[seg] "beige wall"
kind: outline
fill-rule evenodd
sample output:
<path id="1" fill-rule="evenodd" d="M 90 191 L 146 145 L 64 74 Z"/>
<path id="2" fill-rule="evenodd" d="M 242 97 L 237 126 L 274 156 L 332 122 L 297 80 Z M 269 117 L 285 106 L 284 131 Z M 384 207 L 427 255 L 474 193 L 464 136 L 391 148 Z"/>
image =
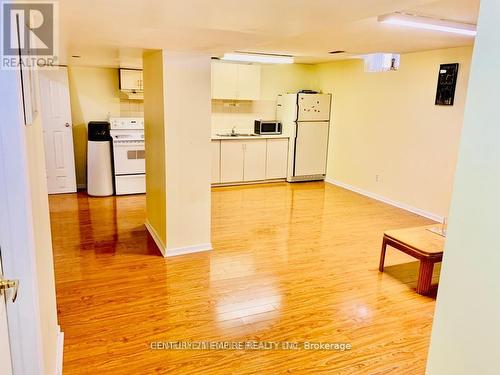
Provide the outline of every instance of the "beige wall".
<path id="1" fill-rule="evenodd" d="M 500 2 L 492 0 L 482 0 L 478 24 L 478 32 L 472 65 L 470 85 L 465 112 L 464 124 L 450 215 L 449 228 L 444 255 L 427 368 L 427 375 L 439 375 L 500 374 L 499 352 L 500 324 L 500 301 L 499 297 L 500 283 L 499 271 L 500 265 L 500 238 L 498 234 L 500 205 L 500 107 L 498 101 L 498 87 L 500 76 L 498 68 L 500 37 L 498 30 L 498 20 L 500 16 Z"/>
<path id="2" fill-rule="evenodd" d="M 89 121 L 107 121 L 110 116 L 120 116 L 120 104 L 118 80 L 118 70 L 110 68 L 76 67 L 69 67 L 68 70 L 70 90 L 71 110 L 73 126 L 73 132 L 77 186 L 81 187 L 86 185 L 87 131 L 87 125 Z"/>
<path id="3" fill-rule="evenodd" d="M 296 92 L 302 89 L 317 89 L 318 84 L 316 78 L 314 65 L 301 64 L 279 65 L 265 64 L 261 66 L 261 87 L 260 100 L 256 101 L 246 101 L 212 100 L 212 126 L 214 133 L 218 130 L 229 130 L 234 126 L 238 129 L 253 129 L 253 124 L 255 119 L 273 120 L 276 118 L 276 99 L 279 94 L 290 92 Z"/>
<path id="4" fill-rule="evenodd" d="M 166 238 L 166 154 L 165 149 L 166 145 L 165 130 L 164 105 L 163 59 L 162 50 L 144 54 L 143 60 L 145 96 L 144 102 L 145 116 L 145 136 L 146 162 L 146 187 L 147 225 L 149 230 L 154 230 L 156 238 L 160 242 L 159 246 L 166 248 L 167 239 Z"/>
<path id="5" fill-rule="evenodd" d="M 327 178 L 343 183 L 438 216 L 447 216 L 462 124 L 472 48 L 466 47 L 405 54 L 401 56 L 401 66 L 399 71 L 383 73 L 364 73 L 362 60 L 351 60 L 317 65 L 317 78 L 323 91 L 333 93 L 333 100 Z M 460 62 L 459 75 L 454 106 L 434 106 L 439 64 Z"/>
<path id="6" fill-rule="evenodd" d="M 110 116 L 135 117 L 142 117 L 144 112 L 142 101 L 128 100 L 120 96 L 118 73 L 118 69 L 112 68 L 86 67 L 73 66 L 68 68 L 69 81 L 75 155 L 75 161 L 77 184 L 80 188 L 86 186 L 86 173 L 87 125 L 89 121 L 107 121 Z"/>
<path id="7" fill-rule="evenodd" d="M 211 201 L 210 197 L 211 177 L 210 138 L 211 133 L 210 118 L 211 113 L 210 100 L 210 84 L 211 80 L 210 57 L 203 55 L 159 51 L 145 54 L 144 61 L 145 112 L 147 216 L 147 226 L 165 256 L 177 254 L 183 252 L 207 250 L 211 248 L 210 239 L 210 217 Z"/>
<path id="8" fill-rule="evenodd" d="M 261 76 L 261 100 L 267 100 L 276 101 L 277 95 L 290 92 L 296 92 L 302 89 L 318 89 L 318 84 L 315 65 L 301 64 L 277 65 L 262 65 Z"/>
<path id="9" fill-rule="evenodd" d="M 364 73 L 361 59 L 314 65 L 299 64 L 287 65 L 263 65 L 261 72 L 261 100 L 252 102 L 239 102 L 239 107 L 223 105 L 228 101 L 213 100 L 211 117 L 212 131 L 231 129 L 234 125 L 239 129 L 252 129 L 255 118 L 275 119 L 275 100 L 279 93 L 296 91 L 300 89 L 318 89 L 333 93 L 332 124 L 328 165 L 328 178 L 439 216 L 447 216 L 462 120 L 471 52 L 471 48 L 465 47 L 408 54 L 402 55 L 400 71 L 385 73 Z M 117 69 L 75 67 L 70 69 L 70 83 L 74 129 L 77 181 L 80 186 L 85 183 L 86 145 L 86 123 L 91 120 L 105 120 L 111 115 L 126 115 L 127 109 L 120 101 Z M 435 106 L 434 101 L 439 63 L 457 62 L 461 63 L 454 107 Z M 378 183 L 374 175 L 379 175 Z"/>

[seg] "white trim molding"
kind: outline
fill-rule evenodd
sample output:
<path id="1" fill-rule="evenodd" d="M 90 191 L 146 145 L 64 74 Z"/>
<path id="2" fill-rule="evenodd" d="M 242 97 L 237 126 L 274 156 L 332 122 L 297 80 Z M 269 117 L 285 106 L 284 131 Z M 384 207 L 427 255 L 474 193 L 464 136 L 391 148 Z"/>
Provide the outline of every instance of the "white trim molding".
<path id="1" fill-rule="evenodd" d="M 163 242 L 158 234 L 154 228 L 147 219 L 145 225 L 146 228 L 164 257 L 166 257 L 166 246 Z"/>
<path id="2" fill-rule="evenodd" d="M 213 249 L 212 244 L 208 243 L 175 248 L 169 248 L 165 245 L 152 225 L 146 219 L 145 225 L 148 231 L 152 238 L 164 257 L 169 257 L 187 254 L 208 251 Z"/>
<path id="3" fill-rule="evenodd" d="M 444 217 L 437 214 L 420 209 L 409 205 L 405 203 L 399 202 L 389 198 L 384 197 L 374 193 L 366 191 L 362 189 L 352 186 L 331 178 L 327 177 L 324 181 L 331 184 L 351 191 L 373 199 L 399 208 L 413 213 L 426 218 L 433 220 L 437 222 L 443 222 Z"/>
<path id="4" fill-rule="evenodd" d="M 165 256 L 169 257 L 187 254 L 201 252 L 209 251 L 213 249 L 212 244 L 210 243 L 206 243 L 204 244 L 194 245 L 190 246 L 174 248 L 171 248 L 167 249 L 167 255 Z"/>
<path id="5" fill-rule="evenodd" d="M 60 326 L 58 326 L 58 330 L 57 339 L 58 341 L 56 359 L 56 375 L 62 375 L 63 373 L 63 363 L 64 343 L 64 332 L 62 332 Z"/>

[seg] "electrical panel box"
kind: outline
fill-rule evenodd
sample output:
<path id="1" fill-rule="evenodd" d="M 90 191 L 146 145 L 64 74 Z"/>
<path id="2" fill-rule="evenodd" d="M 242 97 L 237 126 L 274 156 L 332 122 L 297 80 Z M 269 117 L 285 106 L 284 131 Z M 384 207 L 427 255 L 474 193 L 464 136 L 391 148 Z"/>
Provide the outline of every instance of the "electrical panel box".
<path id="1" fill-rule="evenodd" d="M 458 74 L 459 63 L 453 63 L 451 64 L 441 64 L 438 77 L 437 92 L 436 94 L 435 105 L 453 105 Z"/>

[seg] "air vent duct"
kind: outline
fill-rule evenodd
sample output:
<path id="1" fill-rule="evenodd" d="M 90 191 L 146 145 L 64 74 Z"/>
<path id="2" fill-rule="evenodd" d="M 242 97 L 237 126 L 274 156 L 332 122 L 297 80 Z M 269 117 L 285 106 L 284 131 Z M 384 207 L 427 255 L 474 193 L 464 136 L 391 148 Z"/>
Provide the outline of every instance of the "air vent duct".
<path id="1" fill-rule="evenodd" d="M 376 53 L 372 54 L 368 54 L 363 56 L 365 68 L 365 72 L 385 72 L 398 70 L 400 65 L 400 55 L 391 53 Z"/>

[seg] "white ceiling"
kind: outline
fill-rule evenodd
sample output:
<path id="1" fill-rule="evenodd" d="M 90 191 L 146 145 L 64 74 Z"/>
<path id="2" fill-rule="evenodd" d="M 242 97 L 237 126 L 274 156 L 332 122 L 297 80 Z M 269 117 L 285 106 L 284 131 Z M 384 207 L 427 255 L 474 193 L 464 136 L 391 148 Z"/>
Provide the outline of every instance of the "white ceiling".
<path id="1" fill-rule="evenodd" d="M 70 64 L 106 66 L 140 66 L 142 49 L 168 49 L 180 51 L 194 51 L 218 55 L 232 51 L 245 51 L 292 54 L 296 56 L 299 62 L 313 63 L 373 52 L 407 52 L 468 45 L 474 43 L 472 38 L 446 33 L 405 28 L 377 23 L 377 16 L 400 11 L 472 23 L 476 23 L 479 4 L 479 0 L 226 0 L 185 0 L 181 1 L 159 0 L 60 0 L 61 38 L 61 56 L 81 55 L 81 59 L 69 58 L 66 62 Z M 333 56 L 327 53 L 333 50 L 346 50 L 348 54 Z"/>

